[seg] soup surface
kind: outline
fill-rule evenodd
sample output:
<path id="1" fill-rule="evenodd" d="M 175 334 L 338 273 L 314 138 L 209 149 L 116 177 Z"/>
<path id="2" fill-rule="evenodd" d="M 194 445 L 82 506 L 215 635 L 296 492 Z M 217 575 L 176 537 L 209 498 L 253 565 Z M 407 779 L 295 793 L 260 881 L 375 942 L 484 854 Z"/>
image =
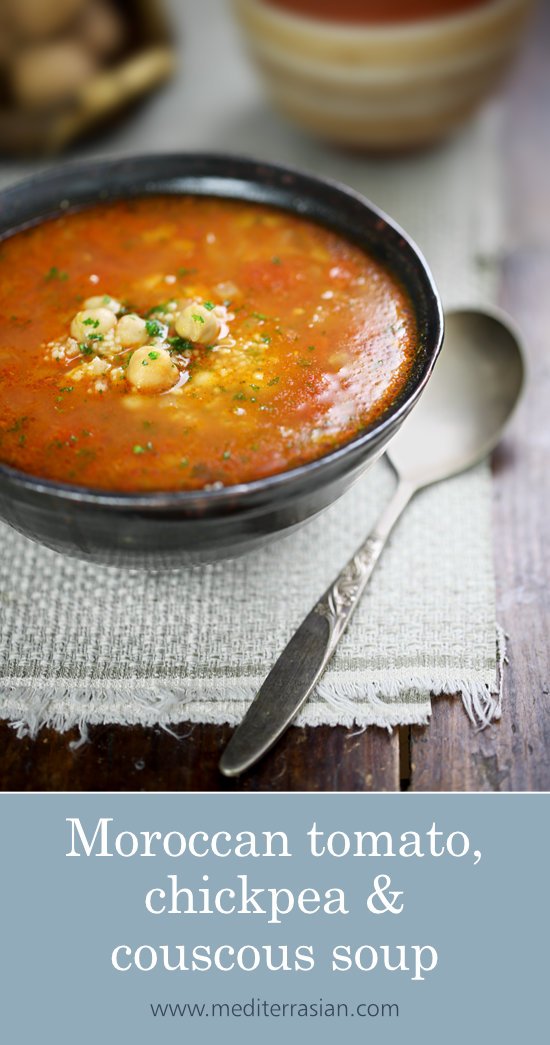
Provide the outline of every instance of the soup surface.
<path id="1" fill-rule="evenodd" d="M 37 476 L 106 490 L 137 491 L 213 488 L 264 477 L 312 460 L 347 441 L 386 410 L 407 379 L 416 349 L 415 319 L 407 296 L 388 271 L 357 247 L 317 224 L 266 206 L 210 198 L 167 196 L 108 203 L 65 215 L 15 235 L 0 244 L 0 460 Z"/>
<path id="2" fill-rule="evenodd" d="M 489 0 L 267 0 L 271 4 L 281 7 L 295 14 L 341 22 L 362 23 L 385 23 L 406 22 L 430 18 L 437 18 L 461 13 L 489 2 Z"/>

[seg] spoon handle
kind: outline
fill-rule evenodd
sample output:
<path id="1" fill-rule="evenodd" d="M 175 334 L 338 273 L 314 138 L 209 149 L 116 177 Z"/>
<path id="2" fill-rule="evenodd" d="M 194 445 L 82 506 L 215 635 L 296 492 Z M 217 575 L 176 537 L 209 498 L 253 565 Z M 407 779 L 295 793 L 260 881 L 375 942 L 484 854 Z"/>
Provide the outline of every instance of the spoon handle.
<path id="1" fill-rule="evenodd" d="M 401 479 L 393 497 L 382 513 L 372 532 L 299 626 L 266 678 L 240 725 L 236 729 L 220 760 L 220 770 L 225 776 L 234 777 L 248 769 L 265 754 L 286 730 L 317 684 L 334 652 L 363 593 L 393 527 L 415 491 L 415 487 Z"/>

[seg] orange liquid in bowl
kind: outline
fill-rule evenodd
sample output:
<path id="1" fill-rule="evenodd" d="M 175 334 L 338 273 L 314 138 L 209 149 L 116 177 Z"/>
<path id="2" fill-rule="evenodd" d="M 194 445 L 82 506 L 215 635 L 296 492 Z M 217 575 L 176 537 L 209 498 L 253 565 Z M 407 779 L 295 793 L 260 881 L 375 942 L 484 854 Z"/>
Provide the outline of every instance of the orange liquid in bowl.
<path id="1" fill-rule="evenodd" d="M 298 15 L 344 23 L 383 24 L 405 22 L 456 15 L 487 4 L 490 0 L 267 0 L 272 5 Z"/>
<path id="2" fill-rule="evenodd" d="M 0 461 L 34 475 L 80 486 L 131 492 L 209 488 L 257 480 L 306 463 L 344 444 L 383 414 L 405 386 L 417 351 L 415 310 L 404 289 L 381 263 L 336 233 L 299 216 L 264 205 L 213 198 L 175 195 L 113 201 L 57 217 L 7 238 L 0 244 Z M 144 327 L 143 340 L 118 338 L 127 319 Z M 178 317 L 190 312 L 196 336 L 180 330 Z M 170 378 L 156 386 L 150 380 L 164 360 Z M 205 331 L 221 315 L 211 335 Z"/>

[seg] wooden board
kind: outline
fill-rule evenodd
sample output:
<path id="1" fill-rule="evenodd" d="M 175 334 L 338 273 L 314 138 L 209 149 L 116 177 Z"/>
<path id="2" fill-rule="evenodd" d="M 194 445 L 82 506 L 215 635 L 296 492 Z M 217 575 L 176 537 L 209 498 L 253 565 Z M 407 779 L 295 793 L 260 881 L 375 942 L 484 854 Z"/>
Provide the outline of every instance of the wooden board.
<path id="1" fill-rule="evenodd" d="M 508 634 L 508 664 L 505 671 L 502 721 L 480 734 L 466 727 L 460 702 L 436 700 L 430 728 L 412 730 L 410 787 L 414 790 L 488 791 L 550 790 L 550 116 L 550 5 L 541 5 L 529 42 L 508 89 L 501 148 L 507 198 L 510 244 L 504 263 L 500 302 L 517 322 L 524 336 L 528 362 L 528 377 L 525 398 L 505 440 L 493 459 L 495 558 L 498 621 Z"/>
<path id="2" fill-rule="evenodd" d="M 230 728 L 188 724 L 178 727 L 179 741 L 160 729 L 112 726 L 96 727 L 90 731 L 90 742 L 74 751 L 68 745 L 78 737 L 76 733 L 60 735 L 51 730 L 43 730 L 37 740 L 20 739 L 4 724 L 0 724 L 0 790 L 135 790 L 200 791 L 223 790 L 265 791 L 304 790 L 394 791 L 399 789 L 399 752 L 397 731 L 391 738 L 384 730 L 372 729 L 356 735 L 342 728 L 320 727 L 290 730 L 276 750 L 266 757 L 256 771 L 247 774 L 239 781 L 226 781 L 217 771 L 217 763 L 231 732 Z"/>

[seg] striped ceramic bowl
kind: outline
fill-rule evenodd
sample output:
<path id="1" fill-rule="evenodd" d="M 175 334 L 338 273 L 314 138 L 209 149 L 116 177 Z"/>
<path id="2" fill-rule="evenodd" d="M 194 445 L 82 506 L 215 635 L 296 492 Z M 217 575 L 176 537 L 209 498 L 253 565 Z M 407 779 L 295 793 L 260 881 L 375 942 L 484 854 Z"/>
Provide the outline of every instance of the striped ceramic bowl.
<path id="1" fill-rule="evenodd" d="M 534 0 L 488 0 L 462 13 L 406 23 L 352 25 L 301 16 L 263 0 L 232 0 L 254 58 L 261 71 L 274 104 L 296 124 L 331 141 L 349 146 L 379 149 L 394 149 L 426 144 L 444 136 L 467 119 L 497 84 L 513 57 Z"/>

